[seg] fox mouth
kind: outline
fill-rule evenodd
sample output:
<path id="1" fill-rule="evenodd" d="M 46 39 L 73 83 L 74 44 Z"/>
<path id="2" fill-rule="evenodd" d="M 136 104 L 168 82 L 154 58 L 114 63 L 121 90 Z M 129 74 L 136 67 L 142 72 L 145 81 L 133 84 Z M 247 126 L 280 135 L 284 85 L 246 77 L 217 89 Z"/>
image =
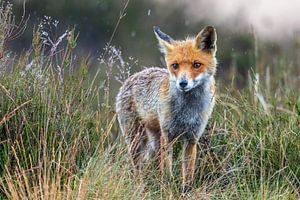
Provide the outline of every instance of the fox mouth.
<path id="1" fill-rule="evenodd" d="M 177 89 L 181 92 L 187 92 L 191 90 L 193 88 L 183 88 L 177 87 Z"/>

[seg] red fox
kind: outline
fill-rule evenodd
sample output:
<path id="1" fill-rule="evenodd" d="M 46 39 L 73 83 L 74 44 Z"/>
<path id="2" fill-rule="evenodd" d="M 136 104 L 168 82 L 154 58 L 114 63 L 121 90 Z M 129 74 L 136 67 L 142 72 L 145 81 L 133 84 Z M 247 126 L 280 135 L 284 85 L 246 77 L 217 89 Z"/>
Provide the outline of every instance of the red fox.
<path id="1" fill-rule="evenodd" d="M 203 133 L 212 112 L 215 102 L 215 75 L 217 62 L 215 56 L 217 48 L 216 46 L 217 36 L 215 28 L 211 26 L 207 26 L 199 32 L 197 36 L 193 38 L 188 38 L 181 41 L 172 39 L 170 36 L 162 32 L 158 27 L 154 27 L 154 32 L 158 40 L 160 49 L 164 55 L 167 69 L 159 68 L 149 68 L 135 74 L 128 78 L 121 87 L 116 99 L 116 110 L 121 131 L 124 136 L 136 170 L 141 170 L 145 164 L 156 155 L 160 155 L 162 170 L 166 162 L 170 175 L 172 171 L 173 144 L 178 138 L 183 141 L 182 175 L 183 181 L 182 185 L 184 191 L 190 190 L 192 186 L 194 175 L 196 159 L 197 143 Z"/>

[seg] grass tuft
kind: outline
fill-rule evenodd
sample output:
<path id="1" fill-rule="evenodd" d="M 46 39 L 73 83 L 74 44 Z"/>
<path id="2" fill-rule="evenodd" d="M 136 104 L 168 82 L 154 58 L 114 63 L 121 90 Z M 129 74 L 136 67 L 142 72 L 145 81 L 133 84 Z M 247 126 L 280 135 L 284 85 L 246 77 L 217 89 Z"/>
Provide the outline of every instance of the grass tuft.
<path id="1" fill-rule="evenodd" d="M 33 31 L 32 48 L 14 58 L 7 50 L 0 63 L 0 186 L 2 199 L 180 199 L 180 148 L 175 148 L 174 179 L 162 180 L 155 165 L 149 167 L 140 178 L 134 177 L 130 159 L 122 137 L 118 135 L 118 129 L 112 101 L 117 83 L 122 83 L 130 74 L 131 66 L 137 66 L 136 60 L 124 61 L 120 51 L 110 45 L 104 49 L 104 53 L 99 59 L 99 70 L 91 76 L 90 58 L 76 58 L 73 52 L 77 45 L 78 35 L 74 29 L 68 29 L 60 34 L 54 30 L 58 25 L 57 21 L 47 17 Z M 259 81 L 259 74 L 249 75 L 249 87 L 238 91 L 235 87 L 225 88 L 220 85 L 217 100 L 217 104 L 204 136 L 198 144 L 199 150 L 194 191 L 189 196 L 194 199 L 300 199 L 300 113 L 299 90 L 293 90 L 297 78 L 291 71 L 283 77 L 291 77 L 282 84 L 275 81 L 281 72 L 266 70 L 266 82 Z M 0 7 L 0 26 L 4 27 L 0 33 L 0 42 L 8 37 L 7 31 L 13 22 L 10 3 L 6 6 Z M 0 43 L 0 50 L 5 48 L 5 43 Z M 275 69 L 282 70 L 282 65 Z"/>

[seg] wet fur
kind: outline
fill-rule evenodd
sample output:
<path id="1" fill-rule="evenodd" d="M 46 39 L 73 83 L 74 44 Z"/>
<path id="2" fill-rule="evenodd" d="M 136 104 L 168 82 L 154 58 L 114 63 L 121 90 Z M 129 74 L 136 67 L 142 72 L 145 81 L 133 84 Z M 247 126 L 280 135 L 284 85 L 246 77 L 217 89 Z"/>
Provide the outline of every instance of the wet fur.
<path id="1" fill-rule="evenodd" d="M 176 41 L 162 32 L 156 27 L 154 30 L 159 40 L 160 47 L 165 55 L 167 69 L 155 68 L 148 68 L 129 77 L 121 87 L 116 99 L 116 109 L 121 130 L 124 136 L 136 170 L 141 170 L 149 160 L 159 154 L 161 158 L 161 169 L 164 170 L 164 163 L 166 160 L 170 174 L 172 174 L 172 164 L 173 142 L 178 138 L 184 141 L 182 172 L 184 190 L 190 187 L 194 178 L 194 174 L 196 158 L 196 144 L 203 133 L 214 106 L 215 102 L 215 84 L 214 77 L 216 69 L 216 64 L 215 54 L 216 48 L 215 41 L 209 41 L 216 36 L 213 28 L 207 27 L 201 31 L 197 37 L 183 41 Z M 180 91 L 176 83 L 178 79 L 183 74 L 192 82 L 193 88 L 186 92 Z M 201 62 L 202 66 L 198 69 L 191 68 L 195 60 Z M 170 67 L 173 62 L 178 62 L 180 66 L 180 70 L 175 70 Z"/>

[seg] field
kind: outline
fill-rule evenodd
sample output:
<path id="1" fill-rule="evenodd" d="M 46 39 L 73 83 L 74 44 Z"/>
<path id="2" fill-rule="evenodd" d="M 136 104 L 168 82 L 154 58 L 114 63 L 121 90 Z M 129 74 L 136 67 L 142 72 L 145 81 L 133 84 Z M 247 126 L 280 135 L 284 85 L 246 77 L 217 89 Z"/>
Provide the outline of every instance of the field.
<path id="1" fill-rule="evenodd" d="M 92 64 L 88 55 L 77 58 L 73 52 L 76 48 L 78 35 L 76 29 L 68 29 L 65 33 L 54 39 L 43 32 L 45 24 L 41 23 L 33 31 L 32 48 L 15 56 L 4 44 L 7 39 L 15 37 L 11 11 L 11 7 L 2 7 L 0 19 L 0 48 L 1 52 L 0 69 L 0 195 L 1 199 L 181 199 L 180 188 L 181 177 L 180 172 L 180 145 L 176 146 L 175 175 L 173 179 L 161 180 L 160 174 L 155 164 L 144 171 L 144 184 L 134 177 L 130 160 L 123 138 L 120 134 L 114 111 L 114 97 L 121 82 L 130 75 L 130 66 L 137 66 L 134 59 L 123 59 L 120 51 L 109 44 L 103 51 L 96 64 Z M 300 82 L 296 67 L 289 65 L 283 57 L 278 57 L 276 63 L 271 69 L 257 59 L 253 70 L 249 70 L 246 87 L 239 88 L 234 82 L 225 84 L 222 80 L 218 80 L 217 104 L 205 133 L 198 146 L 199 150 L 194 188 L 189 199 L 300 199 Z M 96 65 L 96 71 L 91 70 L 91 65 Z M 232 81 L 238 75 L 233 72 Z M 50 48 L 46 43 L 53 44 Z M 255 55 L 259 58 L 264 55 Z"/>

